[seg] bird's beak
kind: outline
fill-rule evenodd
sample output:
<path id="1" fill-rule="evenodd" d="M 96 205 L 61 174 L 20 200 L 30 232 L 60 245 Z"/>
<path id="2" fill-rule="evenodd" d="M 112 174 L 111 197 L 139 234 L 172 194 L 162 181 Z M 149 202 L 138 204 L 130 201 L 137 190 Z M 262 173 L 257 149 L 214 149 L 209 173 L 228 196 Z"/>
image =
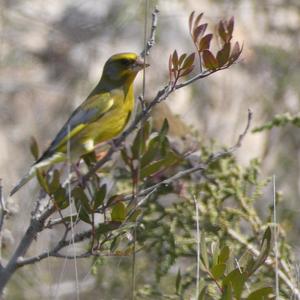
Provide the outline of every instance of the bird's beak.
<path id="1" fill-rule="evenodd" d="M 142 57 L 138 57 L 133 65 L 133 69 L 136 71 L 139 71 L 150 66 L 150 64 L 144 63 L 144 59 Z"/>

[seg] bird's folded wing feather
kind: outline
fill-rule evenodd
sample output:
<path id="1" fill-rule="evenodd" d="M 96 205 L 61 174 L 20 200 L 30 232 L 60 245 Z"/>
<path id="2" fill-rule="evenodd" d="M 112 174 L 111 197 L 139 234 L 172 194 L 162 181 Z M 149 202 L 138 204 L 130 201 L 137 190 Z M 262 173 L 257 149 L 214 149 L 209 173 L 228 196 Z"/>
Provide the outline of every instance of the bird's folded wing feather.
<path id="1" fill-rule="evenodd" d="M 54 139 L 49 147 L 42 156 L 36 163 L 51 155 L 61 147 L 65 145 L 68 139 L 70 139 L 74 137 L 78 134 L 91 123 L 97 120 L 107 113 L 114 105 L 114 97 L 109 93 L 104 93 L 102 94 L 97 94 L 89 97 L 76 109 L 68 120 L 58 133 Z"/>

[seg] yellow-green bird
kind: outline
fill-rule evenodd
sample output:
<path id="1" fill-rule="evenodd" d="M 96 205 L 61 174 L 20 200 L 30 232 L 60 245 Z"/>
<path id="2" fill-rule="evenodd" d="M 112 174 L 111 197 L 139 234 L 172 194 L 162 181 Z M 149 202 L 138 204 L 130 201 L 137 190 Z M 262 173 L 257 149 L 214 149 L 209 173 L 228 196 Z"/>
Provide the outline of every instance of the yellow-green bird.
<path id="1" fill-rule="evenodd" d="M 71 161 L 76 161 L 83 155 L 94 150 L 96 145 L 102 142 L 111 140 L 122 132 L 127 124 L 134 109 L 134 98 L 133 83 L 136 76 L 139 71 L 148 66 L 136 53 L 120 53 L 109 58 L 104 67 L 101 79 L 97 85 L 86 99 L 71 115 L 65 124 L 58 133 L 48 148 L 38 160 L 33 164 L 28 172 L 10 192 L 10 196 L 16 192 L 34 176 L 37 169 L 44 168 L 67 159 L 67 152 L 69 152 Z"/>

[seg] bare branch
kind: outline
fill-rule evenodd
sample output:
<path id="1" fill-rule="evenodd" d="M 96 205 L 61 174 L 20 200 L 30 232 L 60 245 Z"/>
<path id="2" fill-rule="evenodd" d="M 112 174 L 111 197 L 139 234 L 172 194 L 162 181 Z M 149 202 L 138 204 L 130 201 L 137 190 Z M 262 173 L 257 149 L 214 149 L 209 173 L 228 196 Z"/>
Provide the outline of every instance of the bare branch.
<path id="1" fill-rule="evenodd" d="M 157 27 L 158 17 L 159 11 L 157 7 L 156 6 L 154 10 L 152 13 L 152 24 L 151 29 L 150 36 L 147 42 L 146 47 L 142 52 L 140 55 L 143 59 L 146 55 L 147 57 L 150 53 L 151 48 L 154 46 L 155 42 L 156 31 Z"/>

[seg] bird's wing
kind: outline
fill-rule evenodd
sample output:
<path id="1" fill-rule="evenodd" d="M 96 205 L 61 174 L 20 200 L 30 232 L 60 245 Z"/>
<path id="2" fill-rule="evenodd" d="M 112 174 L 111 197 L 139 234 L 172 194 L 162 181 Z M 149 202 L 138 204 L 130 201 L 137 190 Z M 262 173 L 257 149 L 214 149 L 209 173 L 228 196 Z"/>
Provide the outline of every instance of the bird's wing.
<path id="1" fill-rule="evenodd" d="M 107 113 L 114 105 L 114 98 L 109 92 L 101 94 L 97 94 L 89 97 L 74 111 L 68 120 L 58 133 L 48 148 L 36 163 L 41 161 L 50 156 L 57 151 L 60 147 L 65 146 L 67 141 L 75 136 L 79 133 L 91 123 L 97 120 Z"/>

